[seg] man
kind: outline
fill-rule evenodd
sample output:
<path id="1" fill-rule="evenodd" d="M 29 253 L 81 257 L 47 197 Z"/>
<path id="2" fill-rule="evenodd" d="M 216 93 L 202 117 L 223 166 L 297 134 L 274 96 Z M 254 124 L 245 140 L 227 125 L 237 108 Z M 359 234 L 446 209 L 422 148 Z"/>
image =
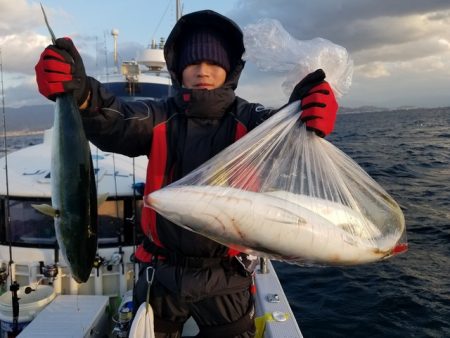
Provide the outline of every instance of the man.
<path id="1" fill-rule="evenodd" d="M 276 112 L 237 97 L 234 92 L 244 65 L 242 58 L 244 51 L 242 32 L 234 22 L 213 11 L 206 10 L 185 15 L 177 23 L 168 37 L 164 50 L 167 66 L 172 78 L 175 94 L 163 101 L 123 102 L 106 91 L 98 81 L 86 76 L 81 58 L 70 39 L 58 39 L 55 46 L 47 47 L 36 66 L 36 74 L 40 93 L 51 99 L 63 92 L 71 92 L 79 104 L 86 134 L 92 142 L 105 151 L 113 151 L 130 156 L 149 155 L 145 195 L 183 177 L 265 120 Z M 254 333 L 254 306 L 251 291 L 253 263 L 249 257 L 206 238 L 177 226 L 150 209 L 144 208 L 141 227 L 146 237 L 135 253 L 142 267 L 134 291 L 135 310 L 145 300 L 149 284 L 147 280 L 155 277 L 150 289 L 150 301 L 155 314 L 156 337 L 180 337 L 182 325 L 192 315 L 200 329 L 200 337 L 252 337 Z M 324 80 L 325 74 L 319 70 L 309 75 L 296 86 L 289 101 L 302 99 L 301 119 L 321 136 L 329 134 L 333 128 L 338 104 L 330 87 Z"/>

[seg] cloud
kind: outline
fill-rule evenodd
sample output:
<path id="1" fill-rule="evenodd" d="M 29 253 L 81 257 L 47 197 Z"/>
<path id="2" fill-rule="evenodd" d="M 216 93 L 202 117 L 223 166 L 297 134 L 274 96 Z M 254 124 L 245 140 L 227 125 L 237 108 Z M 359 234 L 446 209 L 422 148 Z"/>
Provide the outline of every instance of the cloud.
<path id="1" fill-rule="evenodd" d="M 267 0 L 260 1 L 252 0 L 240 3 L 240 5 L 229 14 L 243 26 L 260 18 L 269 17 L 279 20 L 290 34 L 295 38 L 301 40 L 306 40 L 318 37 L 326 38 L 348 49 L 352 54 L 364 50 L 378 48 L 385 46 L 401 46 L 408 43 L 427 40 L 437 37 L 450 39 L 450 1 L 398 1 L 387 0 L 383 1 L 355 0 L 327 0 L 312 2 L 294 2 L 286 0 L 274 2 Z M 430 54 L 434 51 L 439 52 L 439 45 L 434 48 L 428 50 Z M 366 60 L 360 59 L 361 63 Z"/>
<path id="2" fill-rule="evenodd" d="M 2 46 L 2 59 L 5 72 L 13 72 L 25 74 L 34 74 L 34 66 L 38 60 L 39 56 L 43 49 L 43 47 L 49 44 L 49 39 L 41 35 L 30 32 L 23 32 L 25 33 L 12 34 L 5 36 L 0 36 L 0 46 Z"/>
<path id="3" fill-rule="evenodd" d="M 30 105 L 39 105 L 48 104 L 49 101 L 39 94 L 34 75 L 25 76 L 21 75 L 16 75 L 15 80 L 16 81 L 12 80 L 13 85 L 11 85 L 4 90 L 5 98 L 5 105 L 9 107 L 18 107 Z"/>
<path id="4" fill-rule="evenodd" d="M 448 82 L 450 53 L 450 2 L 446 0 L 411 0 L 407 1 L 397 0 L 339 0 L 301 1 L 295 2 L 287 0 L 272 1 L 268 0 L 249 0 L 241 3 L 228 14 L 243 27 L 248 24 L 267 17 L 279 20 L 287 31 L 297 40 L 310 40 L 317 37 L 325 38 L 347 49 L 354 61 L 354 81 L 348 97 L 341 101 L 351 105 L 358 105 L 369 97 L 370 87 L 374 92 L 373 98 L 378 98 L 383 90 L 386 97 L 391 95 L 387 90 L 395 93 L 406 102 L 399 102 L 400 106 L 408 101 L 407 95 L 397 92 L 403 85 L 406 89 L 402 91 L 412 96 L 416 95 L 413 90 L 420 92 L 420 86 L 411 83 L 423 83 L 422 76 L 427 76 L 433 79 L 439 79 L 440 86 L 432 96 L 439 97 L 439 104 L 448 102 L 446 91 L 449 86 Z M 422 90 L 418 95 L 425 101 Z M 263 97 L 268 100 L 271 95 L 268 90 L 269 97 Z"/>
<path id="5" fill-rule="evenodd" d="M 26 0 L 18 0 L 12 1 L 2 0 L 0 3 L 0 36 L 14 34 L 18 31 L 30 31 L 38 25 L 42 25 L 42 15 L 40 7 L 38 3 L 29 4 Z"/>
<path id="6" fill-rule="evenodd" d="M 448 90 L 450 82 L 450 0 L 322 0 L 318 1 L 266 0 L 236 1 L 236 7 L 227 14 L 242 27 L 261 18 L 273 18 L 279 20 L 287 31 L 297 40 L 309 40 L 319 37 L 327 39 L 347 49 L 354 60 L 353 84 L 348 95 L 342 99 L 343 104 L 353 106 L 381 101 L 386 104 L 405 105 L 413 101 L 426 102 L 426 95 L 433 97 L 432 104 L 444 105 L 448 100 Z M 8 94 L 7 103 L 25 104 L 27 97 L 34 102 L 39 98 L 34 84 L 34 67 L 44 47 L 50 43 L 38 2 L 22 0 L 9 1 L 0 0 L 0 44 Z M 266 105 L 275 106 L 282 104 L 286 98 L 280 87 L 283 79 L 280 74 L 259 72 L 249 61 L 241 79 L 238 94 L 250 100 L 259 101 Z M 83 58 L 88 73 L 96 75 L 104 71 L 105 67 L 113 65 L 112 37 L 108 33 L 100 37 L 92 34 L 103 34 L 96 31 L 89 35 L 82 34 L 79 30 L 64 33 L 72 37 Z M 45 7 L 52 26 L 77 30 L 77 20 L 64 10 L 62 3 L 55 7 Z M 119 60 L 128 60 L 136 57 L 136 52 L 145 47 L 141 43 L 121 41 L 119 45 Z M 430 87 L 426 91 L 421 88 L 425 83 Z M 135 25 L 127 21 L 124 25 Z"/>
<path id="7" fill-rule="evenodd" d="M 357 69 L 358 73 L 365 77 L 370 78 L 375 78 L 386 77 L 390 75 L 391 74 L 388 69 L 388 68 L 385 63 L 375 62 L 371 63 L 365 64 L 364 65 L 357 67 Z"/>
<path id="8" fill-rule="evenodd" d="M 49 102 L 39 94 L 37 88 L 34 68 L 44 48 L 52 42 L 45 24 L 39 3 L 22 0 L 10 1 L 0 0 L 0 47 L 2 66 L 5 80 L 4 84 L 5 102 L 7 106 L 18 107 L 25 105 L 44 104 Z M 106 65 L 103 48 L 104 42 L 99 42 L 98 37 L 89 35 L 81 35 L 77 33 L 67 33 L 73 40 L 83 58 L 84 63 L 88 73 L 96 74 L 100 72 L 99 69 Z M 61 22 L 68 22 L 72 20 L 71 16 L 61 9 L 45 7 L 46 13 L 52 26 L 63 26 Z M 107 51 L 108 58 L 112 61 L 112 51 Z M 128 55 L 127 47 L 131 50 L 132 46 L 125 46 L 124 54 Z"/>
<path id="9" fill-rule="evenodd" d="M 288 98 L 282 90 L 282 85 L 286 75 L 274 72 L 262 72 L 257 69 L 255 65 L 251 63 L 247 63 L 241 76 L 240 83 L 236 91 L 237 95 L 242 97 L 251 102 L 258 102 L 268 107 L 275 108 L 279 107 L 285 103 Z M 258 83 L 257 87 L 254 83 Z"/>
<path id="10" fill-rule="evenodd" d="M 3 71 L 26 74 L 30 74 L 34 73 L 34 65 L 38 59 L 43 47 L 50 42 L 49 38 L 35 32 L 35 28 L 43 25 L 42 13 L 38 3 L 29 3 L 25 0 L 9 1 L 0 1 L 0 46 L 2 53 L 2 57 Z"/>

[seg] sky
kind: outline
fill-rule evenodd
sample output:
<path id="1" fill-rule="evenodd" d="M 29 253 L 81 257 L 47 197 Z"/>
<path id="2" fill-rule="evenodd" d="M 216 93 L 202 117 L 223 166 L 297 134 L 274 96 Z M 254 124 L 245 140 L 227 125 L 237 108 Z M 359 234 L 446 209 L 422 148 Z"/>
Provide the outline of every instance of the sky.
<path id="1" fill-rule="evenodd" d="M 347 52 L 352 62 L 351 84 L 344 95 L 339 97 L 340 106 L 348 107 L 373 106 L 391 108 L 408 106 L 421 107 L 433 107 L 450 106 L 450 0 L 445 0 L 205 0 L 184 0 L 182 4 L 183 14 L 204 9 L 211 9 L 231 18 L 246 32 L 246 28 L 262 19 L 276 19 L 296 45 L 308 51 L 319 37 Z M 136 58 L 137 51 L 147 47 L 152 41 L 167 37 L 176 20 L 175 0 L 132 0 L 128 1 L 110 0 L 41 0 L 56 36 L 70 36 L 82 55 L 88 74 L 94 74 L 102 64 L 112 64 L 112 54 L 114 43 L 111 30 L 118 29 L 118 53 L 121 60 Z M 0 62 L 3 72 L 4 103 L 8 108 L 48 103 L 38 92 L 35 80 L 34 67 L 42 51 L 50 42 L 38 1 L 27 0 L 0 0 Z M 262 70 L 249 58 L 240 81 L 237 94 L 250 101 L 278 107 L 288 99 L 281 85 L 289 75 L 298 76 L 294 71 Z M 274 67 L 282 65 L 290 54 L 283 50 L 272 58 Z"/>

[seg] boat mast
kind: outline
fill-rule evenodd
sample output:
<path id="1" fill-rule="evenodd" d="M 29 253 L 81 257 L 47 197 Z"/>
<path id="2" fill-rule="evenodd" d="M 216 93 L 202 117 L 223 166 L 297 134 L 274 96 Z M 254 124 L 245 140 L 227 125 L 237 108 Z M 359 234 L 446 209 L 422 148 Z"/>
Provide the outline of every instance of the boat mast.
<path id="1" fill-rule="evenodd" d="M 114 62 L 115 68 L 117 72 L 119 71 L 118 58 L 117 41 L 119 33 L 118 29 L 112 29 L 111 32 L 112 37 L 113 35 L 114 43 Z"/>

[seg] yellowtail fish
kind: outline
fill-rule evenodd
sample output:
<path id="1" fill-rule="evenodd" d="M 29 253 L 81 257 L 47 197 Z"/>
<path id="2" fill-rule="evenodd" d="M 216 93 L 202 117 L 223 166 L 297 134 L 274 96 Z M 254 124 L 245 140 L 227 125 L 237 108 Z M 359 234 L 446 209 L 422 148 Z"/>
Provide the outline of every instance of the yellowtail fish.
<path id="1" fill-rule="evenodd" d="M 380 229 L 367 218 L 351 208 L 340 203 L 301 194 L 295 194 L 290 192 L 278 190 L 278 191 L 267 192 L 268 195 L 286 200 L 308 209 L 318 214 L 342 229 L 358 237 L 368 239 L 380 237 L 382 235 Z"/>
<path id="2" fill-rule="evenodd" d="M 382 236 L 375 225 L 369 225 L 376 228 L 366 231 L 346 231 L 363 227 L 369 222 L 353 211 L 350 217 L 345 218 L 346 225 L 342 227 L 344 206 L 325 201 L 321 203 L 328 209 L 328 215 L 322 214 L 301 204 L 290 196 L 277 196 L 277 194 L 253 192 L 229 187 L 211 186 L 170 186 L 154 192 L 144 198 L 145 204 L 178 225 L 217 241 L 218 242 L 245 252 L 294 263 L 314 263 L 330 265 L 347 265 L 367 263 L 383 259 L 397 252 L 397 243 L 401 236 L 401 231 Z M 307 203 L 305 197 L 301 197 L 303 204 Z"/>
<path id="3" fill-rule="evenodd" d="M 85 135 L 78 107 L 72 95 L 68 94 L 60 94 L 56 99 L 52 138 L 51 163 L 51 194 L 52 206 L 42 205 L 34 205 L 35 208 L 44 213 L 54 217 L 55 231 L 59 247 L 74 279 L 79 283 L 86 282 L 91 273 L 97 249 L 97 197 L 94 173 L 89 144 Z M 47 21 L 44 10 L 41 5 L 46 23 L 54 43 L 55 37 Z"/>

